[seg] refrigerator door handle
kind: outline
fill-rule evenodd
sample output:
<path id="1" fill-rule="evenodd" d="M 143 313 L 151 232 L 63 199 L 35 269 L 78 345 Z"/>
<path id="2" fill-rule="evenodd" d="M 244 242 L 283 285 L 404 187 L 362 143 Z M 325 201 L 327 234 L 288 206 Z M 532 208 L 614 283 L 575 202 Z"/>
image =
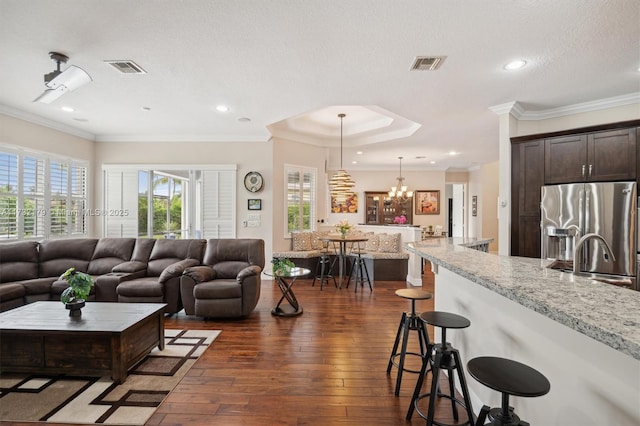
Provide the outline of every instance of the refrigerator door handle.
<path id="1" fill-rule="evenodd" d="M 590 216 L 590 201 L 591 192 L 589 188 L 585 188 L 585 196 L 584 217 L 584 235 L 589 234 L 587 233 L 594 232 L 590 228 L 591 219 Z M 580 260 L 581 262 L 585 259 L 589 259 L 591 255 L 590 254 L 590 240 L 584 244 L 583 256 Z"/>

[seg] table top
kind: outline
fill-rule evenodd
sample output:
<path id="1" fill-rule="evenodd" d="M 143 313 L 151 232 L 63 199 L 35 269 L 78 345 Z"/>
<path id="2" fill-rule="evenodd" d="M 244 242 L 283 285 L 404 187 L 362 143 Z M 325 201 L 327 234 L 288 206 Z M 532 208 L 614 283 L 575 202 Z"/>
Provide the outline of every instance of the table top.
<path id="1" fill-rule="evenodd" d="M 343 237 L 339 235 L 331 236 L 333 235 L 329 235 L 320 239 L 323 241 L 338 242 L 361 242 L 368 241 L 369 237 L 357 236 L 349 236 Z"/>
<path id="2" fill-rule="evenodd" d="M 284 272 L 276 274 L 273 270 L 264 271 L 265 275 L 272 276 L 289 277 L 287 278 L 299 277 L 307 275 L 311 273 L 310 269 L 298 267 L 294 267 L 287 271 L 282 271 Z"/>
<path id="3" fill-rule="evenodd" d="M 82 315 L 78 317 L 70 317 L 69 312 L 60 301 L 39 301 L 0 313 L 0 330 L 5 331 L 17 330 L 28 331 L 73 331 L 96 332 L 121 332 L 150 316 L 158 313 L 162 315 L 167 304 L 161 303 L 131 303 L 87 302 L 82 311 Z"/>

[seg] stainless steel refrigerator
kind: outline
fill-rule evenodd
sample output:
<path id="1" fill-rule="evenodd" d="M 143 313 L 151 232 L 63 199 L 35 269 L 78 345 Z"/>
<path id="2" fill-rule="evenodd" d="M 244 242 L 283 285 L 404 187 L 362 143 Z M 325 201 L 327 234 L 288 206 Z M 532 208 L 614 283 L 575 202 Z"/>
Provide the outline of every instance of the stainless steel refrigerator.
<path id="1" fill-rule="evenodd" d="M 571 269 L 574 259 L 574 250 L 576 242 L 586 233 L 595 233 L 603 237 L 613 252 L 615 260 L 608 256 L 601 242 L 592 239 L 585 243 L 582 259 L 578 259 L 581 272 L 623 278 L 628 277 L 632 279 L 634 288 L 636 285 L 636 201 L 636 182 L 601 182 L 595 183 L 552 185 L 542 186 L 541 212 L 542 258 L 557 260 L 558 265 Z"/>

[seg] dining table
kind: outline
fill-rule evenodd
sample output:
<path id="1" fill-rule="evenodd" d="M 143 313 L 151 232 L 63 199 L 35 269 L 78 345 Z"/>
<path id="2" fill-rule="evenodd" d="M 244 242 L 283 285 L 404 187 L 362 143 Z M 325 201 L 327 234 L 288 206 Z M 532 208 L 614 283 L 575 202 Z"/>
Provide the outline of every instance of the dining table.
<path id="1" fill-rule="evenodd" d="M 360 250 L 360 243 L 368 241 L 368 238 L 363 236 L 355 236 L 329 235 L 321 239 L 323 241 L 332 244 L 335 252 L 338 257 L 339 272 L 338 287 L 342 288 L 343 281 L 346 270 L 346 259 L 353 249 L 354 244 Z"/>

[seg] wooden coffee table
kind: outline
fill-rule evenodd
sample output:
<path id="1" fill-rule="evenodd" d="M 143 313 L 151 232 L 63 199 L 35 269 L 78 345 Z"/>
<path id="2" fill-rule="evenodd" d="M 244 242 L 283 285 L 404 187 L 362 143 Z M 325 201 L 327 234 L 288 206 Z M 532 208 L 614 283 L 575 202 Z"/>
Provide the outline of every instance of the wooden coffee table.
<path id="1" fill-rule="evenodd" d="M 51 301 L 41 301 L 0 313 L 0 365 L 3 372 L 42 373 L 101 376 L 108 373 L 117 384 L 125 381 L 128 369 L 140 361 L 156 346 L 164 349 L 164 309 L 166 305 L 161 303 L 117 303 L 87 302 L 80 317 L 70 317 L 69 312 L 61 302 Z"/>

